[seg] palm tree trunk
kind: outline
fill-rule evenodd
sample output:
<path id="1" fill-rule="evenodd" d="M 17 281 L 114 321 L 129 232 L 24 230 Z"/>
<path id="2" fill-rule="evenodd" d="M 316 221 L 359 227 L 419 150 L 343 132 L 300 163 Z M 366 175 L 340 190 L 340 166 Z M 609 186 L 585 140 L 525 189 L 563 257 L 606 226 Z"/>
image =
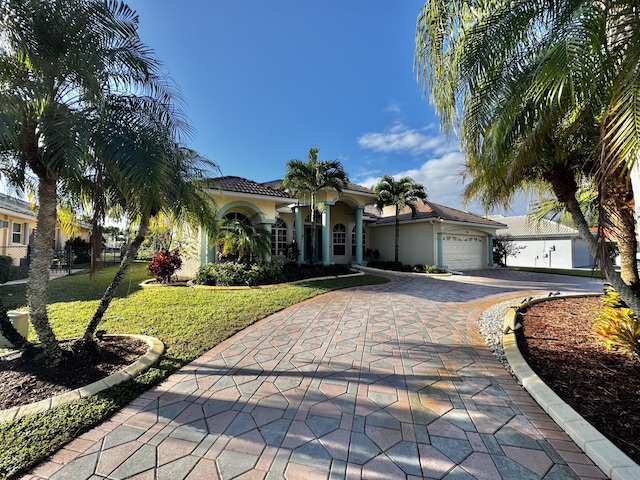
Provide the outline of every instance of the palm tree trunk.
<path id="1" fill-rule="evenodd" d="M 602 183 L 603 190 L 601 196 L 608 208 L 613 225 L 613 230 L 620 254 L 620 274 L 625 283 L 632 286 L 638 283 L 639 279 L 636 257 L 637 249 L 636 228 L 633 201 L 633 194 L 623 177 L 623 173 L 619 169 L 613 173 L 612 178 L 608 179 Z"/>
<path id="2" fill-rule="evenodd" d="M 623 281 L 621 276 L 615 269 L 608 254 L 603 254 L 597 241 L 592 234 L 576 198 L 577 186 L 571 172 L 554 172 L 546 178 L 552 186 L 554 193 L 561 202 L 563 202 L 567 210 L 571 215 L 575 226 L 581 237 L 585 242 L 592 256 L 597 259 L 602 270 L 605 276 L 622 299 L 634 312 L 640 312 L 640 297 Z"/>
<path id="3" fill-rule="evenodd" d="M 62 359 L 62 351 L 50 325 L 46 310 L 48 298 L 50 267 L 53 259 L 53 246 L 55 238 L 57 195 L 57 177 L 52 178 L 43 176 L 39 179 L 38 194 L 38 201 L 39 205 L 37 219 L 37 227 L 34 240 L 32 260 L 29 269 L 29 278 L 27 288 L 27 300 L 29 308 L 31 322 L 42 345 L 45 357 L 51 367 L 58 365 Z"/>
<path id="4" fill-rule="evenodd" d="M 637 240 L 635 234 L 635 223 L 633 215 L 629 215 L 629 212 L 620 212 L 616 219 L 616 238 L 620 255 L 620 272 L 622 280 L 628 285 L 632 286 L 638 284 L 638 271 L 636 258 L 637 248 Z"/>
<path id="5" fill-rule="evenodd" d="M 312 265 L 314 264 L 314 260 L 316 244 L 316 230 L 315 207 L 316 209 L 315 201 L 316 195 L 315 197 L 315 192 L 311 192 L 311 210 L 310 214 L 311 222 L 311 239 L 310 246 L 311 250 L 310 255 L 310 264 Z"/>
<path id="6" fill-rule="evenodd" d="M 150 217 L 145 215 L 140 223 L 139 229 L 134 240 L 129 246 L 125 255 L 120 264 L 119 268 L 110 284 L 103 295 L 99 304 L 84 333 L 82 338 L 79 342 L 79 347 L 84 348 L 92 343 L 94 334 L 114 296 L 115 290 L 120 284 L 127 270 L 136 257 L 139 249 L 145 238 L 148 232 Z"/>
<path id="7" fill-rule="evenodd" d="M 395 248 L 394 259 L 395 263 L 399 263 L 399 238 L 400 234 L 399 219 L 399 210 L 397 206 L 396 205 L 395 226 Z"/>

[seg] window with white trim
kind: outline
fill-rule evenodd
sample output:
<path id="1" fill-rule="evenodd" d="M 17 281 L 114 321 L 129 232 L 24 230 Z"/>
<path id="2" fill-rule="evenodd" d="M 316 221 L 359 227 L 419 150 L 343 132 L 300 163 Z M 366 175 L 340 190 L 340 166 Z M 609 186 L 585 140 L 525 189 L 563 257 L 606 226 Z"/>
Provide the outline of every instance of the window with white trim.
<path id="1" fill-rule="evenodd" d="M 271 228 L 271 256 L 286 256 L 287 240 L 287 226 L 283 219 L 278 218 Z"/>
<path id="2" fill-rule="evenodd" d="M 333 230 L 333 254 L 338 256 L 342 256 L 346 255 L 346 227 L 342 224 L 339 223 L 334 225 Z"/>
<path id="3" fill-rule="evenodd" d="M 15 244 L 22 244 L 23 242 L 23 223 L 13 222 L 12 229 L 12 243 Z"/>

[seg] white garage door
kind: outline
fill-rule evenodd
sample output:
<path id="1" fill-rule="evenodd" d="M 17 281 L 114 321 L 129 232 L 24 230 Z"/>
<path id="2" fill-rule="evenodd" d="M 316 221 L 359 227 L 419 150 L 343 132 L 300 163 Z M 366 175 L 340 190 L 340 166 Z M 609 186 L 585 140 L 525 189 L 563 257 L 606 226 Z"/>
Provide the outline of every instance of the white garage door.
<path id="1" fill-rule="evenodd" d="M 483 268 L 486 266 L 485 257 L 485 237 L 479 236 L 452 234 L 443 234 L 443 264 L 448 268 L 452 270 L 459 270 Z"/>

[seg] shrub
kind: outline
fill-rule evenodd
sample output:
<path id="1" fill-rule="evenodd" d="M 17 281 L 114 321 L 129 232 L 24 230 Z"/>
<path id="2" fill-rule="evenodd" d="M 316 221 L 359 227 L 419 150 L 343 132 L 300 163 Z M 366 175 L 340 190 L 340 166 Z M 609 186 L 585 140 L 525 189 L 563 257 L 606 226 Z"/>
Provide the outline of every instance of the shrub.
<path id="1" fill-rule="evenodd" d="M 640 359 L 640 322 L 636 314 L 624 303 L 619 295 L 613 288 L 609 286 L 605 288 L 605 294 L 602 300 L 604 307 L 596 318 L 592 330 L 595 337 L 601 340 L 606 348 L 610 349 L 614 348 L 624 353 Z"/>
<path id="2" fill-rule="evenodd" d="M 204 285 L 231 286 L 248 286 L 272 284 L 325 276 L 335 276 L 349 273 L 351 267 L 342 264 L 330 265 L 298 265 L 294 262 L 270 262 L 249 264 L 233 262 L 225 262 L 221 263 L 209 263 L 200 268 L 196 275 L 196 283 Z"/>
<path id="3" fill-rule="evenodd" d="M 604 287 L 604 295 L 602 298 L 602 303 L 606 306 L 612 307 L 614 308 L 627 307 L 627 306 L 618 293 L 615 289 L 609 285 Z"/>
<path id="4" fill-rule="evenodd" d="M 15 265 L 10 267 L 9 272 L 9 281 L 23 279 L 28 277 L 28 266 L 24 265 L 16 266 Z"/>
<path id="5" fill-rule="evenodd" d="M 76 237 L 72 239 L 68 239 L 65 243 L 65 246 L 70 247 L 72 251 L 74 257 L 73 264 L 82 264 L 91 262 L 91 246 L 89 242 L 85 240 L 80 237 Z"/>
<path id="6" fill-rule="evenodd" d="M 0 256 L 0 284 L 4 283 L 8 281 L 10 277 L 10 272 L 12 265 L 13 261 L 12 257 L 8 256 Z"/>
<path id="7" fill-rule="evenodd" d="M 424 267 L 424 272 L 427 273 L 447 273 L 447 271 L 438 267 L 439 266 L 433 265 L 428 265 Z"/>
<path id="8" fill-rule="evenodd" d="M 174 251 L 164 250 L 160 250 L 147 265 L 148 276 L 154 276 L 158 282 L 164 283 L 168 283 L 175 273 L 182 265 L 182 261 L 179 249 L 172 250 Z"/>
<path id="9" fill-rule="evenodd" d="M 224 262 L 222 263 L 210 263 L 203 266 L 199 269 L 196 275 L 196 283 L 206 285 L 229 286 L 249 286 L 284 282 L 283 267 L 283 262 L 254 263 L 254 264 L 230 262 Z"/>
<path id="10" fill-rule="evenodd" d="M 607 349 L 615 348 L 624 353 L 640 359 L 640 323 L 637 317 L 630 308 L 622 307 L 618 308 L 610 307 L 605 307 L 596 319 L 593 328 L 594 335 L 602 341 Z"/>

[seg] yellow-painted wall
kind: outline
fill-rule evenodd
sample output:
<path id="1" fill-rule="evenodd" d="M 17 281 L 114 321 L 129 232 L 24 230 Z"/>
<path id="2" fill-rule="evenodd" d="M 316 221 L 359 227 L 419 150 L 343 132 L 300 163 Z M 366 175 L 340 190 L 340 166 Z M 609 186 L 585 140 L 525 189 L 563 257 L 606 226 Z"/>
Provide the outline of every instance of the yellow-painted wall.
<path id="1" fill-rule="evenodd" d="M 434 228 L 432 224 L 427 222 L 407 222 L 400 225 L 399 251 L 399 260 L 401 263 L 414 265 L 416 264 L 433 265 L 437 263 L 434 250 L 434 243 L 436 240 L 434 237 Z M 367 247 L 373 250 L 378 250 L 380 254 L 379 261 L 393 261 L 395 250 L 395 224 L 392 223 L 388 225 L 370 228 L 371 234 Z"/>

